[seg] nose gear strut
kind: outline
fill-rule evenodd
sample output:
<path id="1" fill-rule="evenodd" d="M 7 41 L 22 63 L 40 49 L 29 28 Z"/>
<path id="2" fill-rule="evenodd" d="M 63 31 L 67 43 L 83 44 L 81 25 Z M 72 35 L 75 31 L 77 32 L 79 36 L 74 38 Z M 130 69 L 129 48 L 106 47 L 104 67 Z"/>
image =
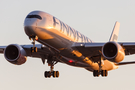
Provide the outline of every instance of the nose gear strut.
<path id="1" fill-rule="evenodd" d="M 38 38 L 37 36 L 30 36 L 29 39 L 31 40 L 32 39 L 33 40 L 32 45 L 33 43 L 33 47 L 31 47 L 31 52 L 37 52 L 38 50 L 36 46 L 35 48 L 35 41 L 39 39 Z"/>
<path id="2" fill-rule="evenodd" d="M 50 78 L 52 75 L 54 78 L 58 78 L 59 76 L 59 71 L 54 71 L 53 68 L 54 70 L 54 66 L 57 62 L 56 57 L 52 55 L 49 55 L 47 59 L 48 66 L 50 66 L 50 71 L 45 71 L 44 74 L 45 78 Z M 38 50 L 36 46 L 35 45 L 35 41 L 39 40 L 38 39 L 38 37 L 36 36 L 30 36 L 29 39 L 31 40 L 32 39 L 33 40 L 32 45 L 33 43 L 33 47 L 31 47 L 31 52 L 37 52 Z M 45 62 L 44 58 L 43 57 L 42 60 L 44 64 Z"/>

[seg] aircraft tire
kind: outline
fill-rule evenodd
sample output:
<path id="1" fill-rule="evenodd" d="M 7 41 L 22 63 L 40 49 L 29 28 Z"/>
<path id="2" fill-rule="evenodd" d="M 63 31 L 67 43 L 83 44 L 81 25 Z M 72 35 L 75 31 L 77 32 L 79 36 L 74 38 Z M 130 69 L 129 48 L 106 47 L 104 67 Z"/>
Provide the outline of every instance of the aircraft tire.
<path id="1" fill-rule="evenodd" d="M 59 71 L 56 71 L 56 76 L 58 79 L 59 75 Z"/>
<path id="2" fill-rule="evenodd" d="M 54 79 L 56 76 L 56 71 L 54 71 L 52 72 Z"/>
<path id="3" fill-rule="evenodd" d="M 34 48 L 32 46 L 31 48 L 31 52 L 34 52 Z"/>
<path id="4" fill-rule="evenodd" d="M 102 70 L 101 73 L 102 76 L 105 77 L 108 75 L 108 71 L 106 70 Z"/>
<path id="5" fill-rule="evenodd" d="M 98 70 L 94 70 L 93 72 L 93 76 L 96 77 L 100 76 L 99 75 L 99 71 Z"/>
<path id="6" fill-rule="evenodd" d="M 105 70 L 105 76 L 108 76 L 108 72 L 109 71 Z"/>
<path id="7" fill-rule="evenodd" d="M 36 46 L 35 48 L 34 46 L 34 52 L 37 52 L 38 51 Z"/>
<path id="8" fill-rule="evenodd" d="M 48 72 L 46 70 L 44 74 L 45 78 L 49 77 L 48 76 Z"/>
<path id="9" fill-rule="evenodd" d="M 48 72 L 48 78 L 52 77 L 51 76 L 51 72 L 49 70 Z"/>

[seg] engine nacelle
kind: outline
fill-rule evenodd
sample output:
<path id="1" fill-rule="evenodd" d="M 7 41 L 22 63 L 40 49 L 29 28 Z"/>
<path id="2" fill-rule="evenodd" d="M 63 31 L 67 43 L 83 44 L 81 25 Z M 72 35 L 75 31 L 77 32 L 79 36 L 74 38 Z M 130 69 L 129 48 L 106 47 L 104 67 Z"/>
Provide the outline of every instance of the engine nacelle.
<path id="1" fill-rule="evenodd" d="M 120 62 L 124 59 L 125 55 L 124 49 L 120 46 L 122 45 L 120 45 L 116 42 L 109 42 L 105 44 L 102 48 L 102 53 L 105 58 L 110 61 L 119 63 Z"/>
<path id="2" fill-rule="evenodd" d="M 25 51 L 20 45 L 16 44 L 10 44 L 12 45 L 8 45 L 5 50 L 4 53 L 5 59 L 11 63 L 13 64 L 20 65 L 25 63 L 27 59 L 26 55 L 27 55 Z"/>

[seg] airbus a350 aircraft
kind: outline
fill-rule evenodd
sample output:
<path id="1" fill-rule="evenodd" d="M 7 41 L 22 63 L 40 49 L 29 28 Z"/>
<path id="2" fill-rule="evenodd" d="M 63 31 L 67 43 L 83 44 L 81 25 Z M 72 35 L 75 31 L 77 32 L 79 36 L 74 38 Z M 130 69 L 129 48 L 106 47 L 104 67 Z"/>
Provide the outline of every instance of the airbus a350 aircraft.
<path id="1" fill-rule="evenodd" d="M 94 42 L 90 39 L 69 26 L 50 14 L 40 11 L 31 11 L 27 16 L 24 22 L 24 28 L 25 32 L 29 38 L 33 40 L 32 45 L 25 45 L 11 44 L 7 46 L 0 46 L 0 53 L 4 53 L 5 59 L 11 63 L 16 65 L 20 65 L 25 63 L 28 56 L 29 57 L 41 58 L 41 59 L 44 65 L 46 59 L 49 67 L 50 65 L 50 70 L 45 72 L 44 74 L 46 78 L 48 78 L 52 76 L 55 77 L 59 77 L 59 71 L 54 71 L 54 65 L 58 63 L 64 63 L 72 66 L 79 67 L 86 69 L 89 71 L 93 72 L 93 76 L 98 77 L 99 75 L 103 76 L 107 76 L 108 75 L 108 71 L 112 70 L 117 69 L 119 65 L 131 64 L 135 63 L 135 62 L 122 62 L 126 54 L 127 55 L 135 54 L 135 43 L 117 42 L 118 35 L 120 24 L 119 22 L 116 22 L 110 38 L 108 42 L 104 43 L 98 43 Z M 42 44 L 35 44 L 35 40 L 36 41 Z"/>

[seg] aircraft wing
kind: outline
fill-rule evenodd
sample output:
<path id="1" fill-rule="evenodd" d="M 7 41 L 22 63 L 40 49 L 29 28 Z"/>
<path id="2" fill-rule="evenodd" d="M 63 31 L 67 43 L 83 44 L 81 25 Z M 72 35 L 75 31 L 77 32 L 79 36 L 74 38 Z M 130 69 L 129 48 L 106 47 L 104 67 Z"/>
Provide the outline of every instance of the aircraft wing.
<path id="1" fill-rule="evenodd" d="M 80 52 L 86 57 L 93 58 L 91 59 L 95 58 L 93 59 L 100 59 L 98 58 L 101 54 L 102 56 L 102 47 L 103 47 L 105 43 L 74 43 L 73 47 L 72 45 L 73 48 L 78 50 Z M 135 54 L 135 43 L 127 42 L 117 42 L 124 48 L 125 51 L 125 55 L 128 55 Z M 130 64 L 133 62 L 129 63 L 131 62 L 126 63 L 128 62 L 125 63 L 121 62 L 121 63 L 117 65 L 120 65 Z M 134 61 L 133 63 L 135 63 Z"/>
<path id="2" fill-rule="evenodd" d="M 85 56 L 87 57 L 91 57 L 101 55 L 101 50 L 102 48 L 105 43 L 73 43 L 75 44 L 71 47 L 75 49 L 76 49 L 80 52 Z"/>
<path id="3" fill-rule="evenodd" d="M 33 45 L 22 45 L 23 49 L 26 51 L 27 55 L 27 56 L 40 58 L 44 57 L 46 59 L 48 55 L 52 53 L 49 49 L 48 47 L 44 46 L 41 44 L 36 44 L 35 47 L 37 47 L 38 51 L 36 52 L 32 52 L 31 54 L 31 47 L 33 47 Z"/>
<path id="4" fill-rule="evenodd" d="M 0 46 L 0 53 L 4 53 L 4 48 L 5 50 L 6 46 Z"/>
<path id="5" fill-rule="evenodd" d="M 31 47 L 33 47 L 33 45 L 21 45 L 22 48 L 26 51 L 27 55 L 27 56 L 39 58 L 44 58 L 45 59 L 48 57 L 46 56 L 52 53 L 47 47 L 46 47 L 40 44 L 39 44 L 34 45 L 38 48 L 38 51 L 36 52 L 32 52 L 31 54 Z M 4 53 L 4 49 L 5 50 L 7 46 L 0 46 L 0 53 Z"/>
<path id="6" fill-rule="evenodd" d="M 119 43 L 120 45 L 124 47 L 125 51 L 125 55 L 128 55 L 135 54 L 135 43 L 131 42 L 124 42 L 126 43 L 122 42 L 124 43 Z"/>

